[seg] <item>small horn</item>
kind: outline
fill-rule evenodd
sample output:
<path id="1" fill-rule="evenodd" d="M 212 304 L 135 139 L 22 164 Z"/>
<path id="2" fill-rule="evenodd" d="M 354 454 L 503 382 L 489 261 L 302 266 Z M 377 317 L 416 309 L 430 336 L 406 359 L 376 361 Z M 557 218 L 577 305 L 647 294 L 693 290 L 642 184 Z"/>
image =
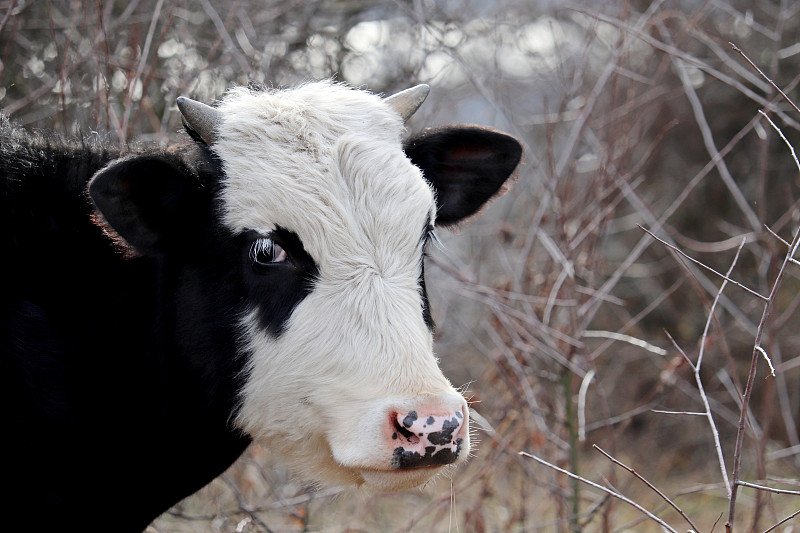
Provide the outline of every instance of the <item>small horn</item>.
<path id="1" fill-rule="evenodd" d="M 392 107 L 406 122 L 421 105 L 429 94 L 430 88 L 427 84 L 421 84 L 402 91 L 384 99 L 384 101 Z"/>
<path id="2" fill-rule="evenodd" d="M 200 102 L 181 96 L 177 97 L 177 104 L 186 125 L 199 135 L 202 140 L 209 146 L 217 140 L 217 130 L 222 121 L 222 115 L 219 110 Z"/>

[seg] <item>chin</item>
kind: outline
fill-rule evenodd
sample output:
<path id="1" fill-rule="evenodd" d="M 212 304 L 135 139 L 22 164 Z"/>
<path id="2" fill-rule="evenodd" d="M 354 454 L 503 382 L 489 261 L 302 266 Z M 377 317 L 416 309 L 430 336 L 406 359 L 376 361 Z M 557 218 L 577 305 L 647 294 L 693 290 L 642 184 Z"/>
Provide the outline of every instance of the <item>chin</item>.
<path id="1" fill-rule="evenodd" d="M 424 484 L 446 469 L 443 467 L 423 467 L 419 468 L 406 470 L 362 470 L 359 473 L 363 480 L 362 487 L 369 489 L 385 492 L 397 491 L 415 488 Z"/>
<path id="2" fill-rule="evenodd" d="M 353 486 L 372 491 L 389 492 L 411 489 L 421 486 L 446 470 L 447 466 L 435 467 L 431 466 L 404 470 L 392 469 L 385 470 L 369 468 L 357 469 L 328 464 L 323 470 L 317 469 L 312 473 L 306 468 L 295 470 L 300 476 L 318 487 L 331 487 L 338 486 L 342 487 Z"/>

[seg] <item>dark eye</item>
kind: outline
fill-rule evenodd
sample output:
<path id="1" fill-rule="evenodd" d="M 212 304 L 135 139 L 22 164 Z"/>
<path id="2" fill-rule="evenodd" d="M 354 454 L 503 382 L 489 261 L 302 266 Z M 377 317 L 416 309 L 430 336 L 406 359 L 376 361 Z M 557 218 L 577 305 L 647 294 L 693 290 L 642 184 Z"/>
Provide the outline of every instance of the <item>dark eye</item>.
<path id="1" fill-rule="evenodd" d="M 259 238 L 252 243 L 249 256 L 254 267 L 267 267 L 270 265 L 282 263 L 286 262 L 288 258 L 285 250 L 271 239 L 267 238 Z"/>

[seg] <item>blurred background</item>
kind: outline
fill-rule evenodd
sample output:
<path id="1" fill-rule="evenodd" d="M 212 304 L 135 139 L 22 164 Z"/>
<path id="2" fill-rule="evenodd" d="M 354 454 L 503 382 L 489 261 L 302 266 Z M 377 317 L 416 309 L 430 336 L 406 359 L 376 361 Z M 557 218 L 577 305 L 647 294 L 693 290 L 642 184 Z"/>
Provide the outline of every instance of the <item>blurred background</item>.
<path id="1" fill-rule="evenodd" d="M 800 174 L 790 146 L 800 146 L 800 113 L 767 81 L 768 77 L 794 101 L 800 100 L 800 2 L 783 0 L 490 0 L 211 0 L 41 1 L 0 0 L 0 110 L 25 126 L 128 143 L 165 144 L 181 138 L 176 96 L 187 95 L 210 104 L 229 87 L 255 81 L 278 87 L 329 77 L 385 95 L 423 82 L 432 85 L 431 95 L 409 124 L 409 130 L 455 122 L 488 125 L 516 136 L 526 148 L 525 160 L 513 189 L 455 234 L 440 229 L 441 246 L 432 248 L 427 274 L 442 368 L 456 386 L 462 386 L 476 414 L 476 447 L 472 461 L 418 490 L 389 494 L 307 487 L 295 480 L 267 450 L 254 445 L 228 472 L 154 522 L 148 532 L 350 532 L 721 531 L 735 509 L 735 531 L 799 531 L 800 519 L 783 520 L 799 510 L 800 435 L 800 270 L 796 261 L 785 261 L 800 215 Z M 85 529 L 111 531 L 126 518 L 114 509 L 96 508 L 87 494 Z M 651 518 L 616 496 L 552 468 L 557 467 L 625 496 L 652 514 Z M 733 485 L 737 478 L 782 492 Z M 611 461 L 595 445 L 635 471 L 635 475 Z M 729 43 L 734 43 L 764 74 L 760 75 Z M 644 483 L 642 477 L 670 498 L 675 508 Z M 753 360 L 756 374 L 744 399 Z M 739 430 L 743 405 L 748 417 Z"/>

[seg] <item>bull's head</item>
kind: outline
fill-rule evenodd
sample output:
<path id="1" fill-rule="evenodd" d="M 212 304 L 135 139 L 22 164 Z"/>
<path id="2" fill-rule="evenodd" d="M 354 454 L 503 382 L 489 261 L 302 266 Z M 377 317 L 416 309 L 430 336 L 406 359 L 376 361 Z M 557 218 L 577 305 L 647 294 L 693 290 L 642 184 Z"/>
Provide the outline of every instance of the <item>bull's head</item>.
<path id="1" fill-rule="evenodd" d="M 188 132 L 219 165 L 218 182 L 211 187 L 213 222 L 221 227 L 238 262 L 241 290 L 232 319 L 237 328 L 239 357 L 246 357 L 234 424 L 281 455 L 306 477 L 330 483 L 363 484 L 390 490 L 420 485 L 447 465 L 466 459 L 470 446 L 467 403 L 439 370 L 433 348 L 433 324 L 428 306 L 423 273 L 423 254 L 435 227 L 456 224 L 473 214 L 501 189 L 520 161 L 521 145 L 507 135 L 476 127 L 446 127 L 404 139 L 404 123 L 427 96 L 428 86 L 418 86 L 386 99 L 326 81 L 287 90 L 231 89 L 216 108 L 183 98 L 177 100 Z M 147 224 L 136 224 L 142 217 L 117 207 L 120 193 L 134 204 L 146 195 L 130 193 L 131 184 L 109 170 L 94 178 L 92 196 L 111 226 L 142 253 L 159 246 L 166 216 L 148 214 Z M 175 202 L 148 202 L 150 211 L 175 206 Z M 173 195 L 185 195 L 184 189 L 153 184 Z"/>

